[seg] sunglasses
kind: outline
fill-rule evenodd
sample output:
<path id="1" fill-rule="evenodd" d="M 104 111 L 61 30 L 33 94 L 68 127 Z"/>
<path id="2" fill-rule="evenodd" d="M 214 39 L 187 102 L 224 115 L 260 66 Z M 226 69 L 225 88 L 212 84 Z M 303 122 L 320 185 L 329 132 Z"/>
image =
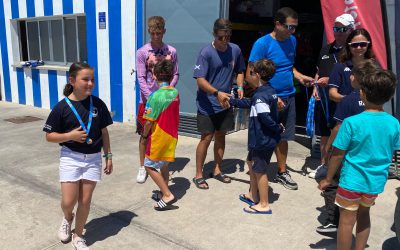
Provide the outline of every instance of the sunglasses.
<path id="1" fill-rule="evenodd" d="M 219 41 L 223 41 L 226 40 L 224 41 L 230 40 L 231 36 L 231 34 L 227 34 L 229 35 L 224 35 L 218 36 L 220 35 L 215 36 Z"/>
<path id="2" fill-rule="evenodd" d="M 333 31 L 336 33 L 342 33 L 346 32 L 351 28 L 347 27 L 333 27 Z"/>
<path id="3" fill-rule="evenodd" d="M 363 48 L 367 47 L 370 43 L 371 42 L 366 41 L 364 42 L 358 42 L 348 43 L 348 45 L 352 48 L 356 48 L 360 47 Z"/>
<path id="4" fill-rule="evenodd" d="M 296 29 L 298 25 L 294 25 L 282 24 L 287 30 L 291 32 L 296 30 Z"/>

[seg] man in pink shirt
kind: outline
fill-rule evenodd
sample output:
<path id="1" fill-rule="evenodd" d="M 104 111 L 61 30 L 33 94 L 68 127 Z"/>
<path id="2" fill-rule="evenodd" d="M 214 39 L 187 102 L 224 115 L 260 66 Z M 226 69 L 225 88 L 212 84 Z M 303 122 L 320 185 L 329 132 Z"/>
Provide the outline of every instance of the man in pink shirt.
<path id="1" fill-rule="evenodd" d="M 150 94 L 157 90 L 159 86 L 153 76 L 153 68 L 156 63 L 163 60 L 171 60 L 174 65 L 173 78 L 170 85 L 175 87 L 178 81 L 179 76 L 178 67 L 178 62 L 176 50 L 175 48 L 163 42 L 163 37 L 166 31 L 165 26 L 165 20 L 160 16 L 153 16 L 148 19 L 148 30 L 151 41 L 140 48 L 137 52 L 136 64 L 137 70 L 137 77 L 139 82 L 140 94 L 140 98 L 137 119 L 137 134 L 142 135 L 144 123 L 143 116 L 146 102 Z M 139 148 L 140 166 L 137 177 L 137 183 L 145 183 L 147 175 L 144 167 L 145 145 L 142 139 L 139 142 Z"/>

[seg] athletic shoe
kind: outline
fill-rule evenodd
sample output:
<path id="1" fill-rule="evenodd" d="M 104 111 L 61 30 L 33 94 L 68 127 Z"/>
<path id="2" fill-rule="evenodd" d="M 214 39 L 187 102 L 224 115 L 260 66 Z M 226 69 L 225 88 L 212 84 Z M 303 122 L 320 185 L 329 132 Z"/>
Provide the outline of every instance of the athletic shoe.
<path id="1" fill-rule="evenodd" d="M 318 166 L 315 170 L 310 172 L 308 175 L 310 178 L 317 179 L 321 179 L 325 177 L 326 177 L 328 169 L 326 165 L 324 164 L 322 164 Z"/>
<path id="2" fill-rule="evenodd" d="M 139 168 L 136 181 L 141 184 L 145 182 L 147 177 L 147 173 L 144 167 L 145 166 L 143 166 Z"/>
<path id="3" fill-rule="evenodd" d="M 325 225 L 320 226 L 316 228 L 316 232 L 321 233 L 332 233 L 337 232 L 338 227 L 336 227 L 338 226 L 332 223 L 328 222 L 326 223 L 325 224 Z"/>
<path id="4" fill-rule="evenodd" d="M 276 181 L 282 184 L 285 188 L 293 190 L 297 190 L 298 189 L 298 185 L 297 184 L 291 177 L 288 171 L 287 171 L 283 173 L 278 173 L 275 179 L 275 181 Z"/>
<path id="5" fill-rule="evenodd" d="M 89 247 L 86 245 L 86 241 L 82 238 L 75 235 L 74 236 L 71 242 L 71 243 L 76 250 L 89 250 Z"/>
<path id="6" fill-rule="evenodd" d="M 71 226 L 74 216 L 74 214 L 73 213 L 71 223 L 69 223 L 64 217 L 58 231 L 58 238 L 63 242 L 68 241 L 70 239 L 71 235 Z"/>

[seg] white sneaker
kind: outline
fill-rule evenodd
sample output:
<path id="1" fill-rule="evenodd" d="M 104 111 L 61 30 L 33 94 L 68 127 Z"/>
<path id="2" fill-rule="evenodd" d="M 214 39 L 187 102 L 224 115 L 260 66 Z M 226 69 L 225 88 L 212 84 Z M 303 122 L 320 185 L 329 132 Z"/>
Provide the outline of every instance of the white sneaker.
<path id="1" fill-rule="evenodd" d="M 73 239 L 72 239 L 71 243 L 76 250 L 89 250 L 89 248 L 86 244 L 86 241 L 82 238 L 78 236 L 74 235 Z"/>
<path id="2" fill-rule="evenodd" d="M 63 242 L 68 241 L 70 239 L 71 235 L 71 225 L 74 218 L 74 214 L 72 214 L 72 219 L 70 224 L 64 217 L 58 231 L 58 238 Z"/>
<path id="3" fill-rule="evenodd" d="M 318 179 L 324 178 L 327 174 L 328 169 L 326 165 L 322 164 L 318 166 L 314 171 L 310 172 L 308 176 L 311 178 Z"/>
<path id="4" fill-rule="evenodd" d="M 136 182 L 137 180 L 137 183 L 141 183 L 141 184 L 145 182 L 147 177 L 147 173 L 144 167 L 145 166 L 141 166 L 138 171 Z"/>

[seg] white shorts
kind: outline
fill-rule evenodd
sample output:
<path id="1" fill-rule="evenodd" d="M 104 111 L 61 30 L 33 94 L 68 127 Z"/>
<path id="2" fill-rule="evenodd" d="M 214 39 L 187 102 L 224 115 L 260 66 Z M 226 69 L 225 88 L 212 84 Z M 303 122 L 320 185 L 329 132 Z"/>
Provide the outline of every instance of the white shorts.
<path id="1" fill-rule="evenodd" d="M 68 148 L 64 146 L 61 148 L 59 174 L 60 176 L 60 182 L 74 182 L 82 179 L 89 180 L 97 182 L 101 180 L 101 176 L 102 162 L 101 152 L 96 153 L 92 154 L 85 154 L 73 151 Z"/>

